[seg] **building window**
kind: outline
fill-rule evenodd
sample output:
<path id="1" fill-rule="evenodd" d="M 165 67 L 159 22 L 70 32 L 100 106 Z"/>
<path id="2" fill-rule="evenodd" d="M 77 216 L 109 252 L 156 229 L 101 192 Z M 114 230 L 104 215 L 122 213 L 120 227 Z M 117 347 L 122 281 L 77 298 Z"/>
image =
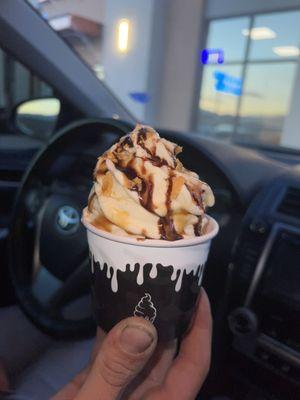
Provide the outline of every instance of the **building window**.
<path id="1" fill-rule="evenodd" d="M 222 49 L 224 53 L 224 64 L 206 65 L 203 68 L 199 105 L 197 128 L 202 135 L 249 143 L 264 143 L 268 145 L 278 145 L 282 144 L 284 125 L 289 112 L 297 70 L 299 64 L 300 24 L 300 11 L 293 11 L 215 20 L 210 20 L 206 47 Z"/>

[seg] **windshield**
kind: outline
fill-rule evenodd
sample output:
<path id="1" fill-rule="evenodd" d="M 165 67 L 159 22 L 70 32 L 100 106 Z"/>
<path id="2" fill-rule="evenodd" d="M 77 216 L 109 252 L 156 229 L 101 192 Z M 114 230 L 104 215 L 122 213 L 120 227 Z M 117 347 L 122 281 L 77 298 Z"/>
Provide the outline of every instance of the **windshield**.
<path id="1" fill-rule="evenodd" d="M 147 0 L 29 0 L 32 4 L 58 33 L 90 67 L 99 79 L 103 81 L 137 119 L 158 127 L 195 132 L 201 135 L 240 143 L 300 149 L 300 48 L 300 0 L 263 0 L 259 2 L 214 0 L 185 2 L 177 0 L 167 1 Z"/>

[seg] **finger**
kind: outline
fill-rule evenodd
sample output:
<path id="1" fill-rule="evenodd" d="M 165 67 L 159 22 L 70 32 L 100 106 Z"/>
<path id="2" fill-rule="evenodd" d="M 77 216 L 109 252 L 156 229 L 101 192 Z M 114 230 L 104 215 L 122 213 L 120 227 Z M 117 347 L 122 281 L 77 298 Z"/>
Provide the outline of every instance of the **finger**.
<path id="1" fill-rule="evenodd" d="M 91 354 L 89 365 L 72 379 L 69 383 L 62 388 L 51 400 L 65 400 L 74 399 L 87 377 L 91 367 L 92 362 L 93 363 L 105 337 L 105 332 L 101 328 L 97 328 L 97 332 L 96 337 L 93 348 Z"/>
<path id="2" fill-rule="evenodd" d="M 114 400 L 122 393 L 125 388 L 135 377 L 140 372 L 147 362 L 155 349 L 157 341 L 157 335 L 156 330 L 150 322 L 142 318 L 132 317 L 122 321 L 113 328 L 106 336 L 91 368 L 86 380 L 80 389 L 75 399 L 78 400 L 97 400 L 101 399 Z"/>
<path id="3" fill-rule="evenodd" d="M 5 392 L 9 390 L 9 382 L 8 375 L 3 362 L 0 359 L 0 392 Z"/>
<path id="4" fill-rule="evenodd" d="M 73 400 L 76 396 L 79 390 L 83 384 L 87 376 L 88 372 L 88 368 L 86 368 L 77 375 L 53 397 L 52 396 L 51 400 Z"/>
<path id="5" fill-rule="evenodd" d="M 199 391 L 208 373 L 210 364 L 211 350 L 212 321 L 209 301 L 205 291 L 201 288 L 200 298 L 192 327 L 183 340 L 180 347 L 180 352 L 168 373 L 164 384 L 162 390 L 167 397 L 173 400 L 182 399 L 194 399 Z"/>
<path id="6" fill-rule="evenodd" d="M 94 361 L 98 353 L 105 338 L 106 334 L 99 326 L 97 329 L 96 337 L 92 351 L 90 359 L 90 363 L 91 365 Z"/>
<path id="7" fill-rule="evenodd" d="M 129 386 L 124 394 L 122 398 L 131 400 L 136 399 L 143 399 L 146 392 L 149 392 L 151 389 L 161 385 L 165 378 L 166 374 L 170 367 L 173 361 L 176 352 L 177 346 L 177 339 L 166 344 L 159 344 L 153 355 L 149 361 L 146 366 L 142 371 Z"/>

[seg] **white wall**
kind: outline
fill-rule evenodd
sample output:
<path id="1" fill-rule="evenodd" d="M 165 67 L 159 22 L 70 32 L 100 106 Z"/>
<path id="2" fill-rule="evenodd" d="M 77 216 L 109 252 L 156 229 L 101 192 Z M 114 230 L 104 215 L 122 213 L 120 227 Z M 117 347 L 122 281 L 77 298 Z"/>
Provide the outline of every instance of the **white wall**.
<path id="1" fill-rule="evenodd" d="M 154 12 L 154 5 L 163 3 L 167 0 L 54 0 L 43 6 L 43 10 L 49 18 L 66 13 L 77 15 L 102 23 L 104 28 L 103 33 L 103 46 L 99 51 L 100 64 L 103 66 L 104 74 L 104 81 L 115 94 L 132 112 L 139 119 L 144 121 L 147 105 L 139 103 L 132 99 L 129 94 L 132 92 L 148 92 L 149 88 L 149 74 L 152 69 L 151 57 L 154 57 L 151 53 L 153 49 L 153 29 L 155 29 Z M 127 18 L 130 22 L 130 38 L 129 42 L 130 46 L 128 53 L 122 55 L 117 49 L 116 43 L 117 35 L 117 23 L 122 18 Z M 92 51 L 86 53 L 85 58 L 89 56 L 96 58 L 93 52 L 94 50 L 98 55 L 97 48 Z"/>
<path id="2" fill-rule="evenodd" d="M 203 24 L 204 0 L 191 0 L 187 1 L 177 0 L 170 0 L 168 10 L 166 24 L 168 28 L 166 35 L 166 45 L 164 55 L 164 64 L 162 72 L 162 81 L 160 111 L 157 120 L 159 126 L 177 130 L 189 130 L 190 128 L 192 115 L 195 104 L 195 87 L 197 75 L 200 39 Z"/>
<path id="3" fill-rule="evenodd" d="M 103 62 L 105 77 L 105 82 L 116 95 L 133 113 L 137 118 L 143 120 L 145 115 L 145 105 L 134 101 L 128 94 L 132 92 L 148 92 L 148 74 L 152 56 L 151 51 L 151 44 L 153 21 L 154 0 L 108 0 L 105 13 L 104 32 L 105 38 L 103 52 Z M 117 37 L 117 23 L 122 18 L 127 18 L 130 22 L 129 51 L 125 54 L 121 54 L 117 49 L 116 41 Z"/>

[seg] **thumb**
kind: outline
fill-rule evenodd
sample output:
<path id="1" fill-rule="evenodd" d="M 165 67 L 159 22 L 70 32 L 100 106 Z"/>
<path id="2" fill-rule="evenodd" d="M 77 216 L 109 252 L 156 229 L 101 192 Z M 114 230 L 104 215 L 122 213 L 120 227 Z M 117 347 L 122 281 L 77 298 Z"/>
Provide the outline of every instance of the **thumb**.
<path id="1" fill-rule="evenodd" d="M 157 333 L 155 327 L 148 321 L 142 318 L 136 317 L 132 317 L 124 320 L 117 324 L 107 335 L 98 353 L 87 378 L 77 395 L 75 400 L 112 400 L 117 399 L 128 384 L 143 368 L 152 354 L 157 344 Z"/>

